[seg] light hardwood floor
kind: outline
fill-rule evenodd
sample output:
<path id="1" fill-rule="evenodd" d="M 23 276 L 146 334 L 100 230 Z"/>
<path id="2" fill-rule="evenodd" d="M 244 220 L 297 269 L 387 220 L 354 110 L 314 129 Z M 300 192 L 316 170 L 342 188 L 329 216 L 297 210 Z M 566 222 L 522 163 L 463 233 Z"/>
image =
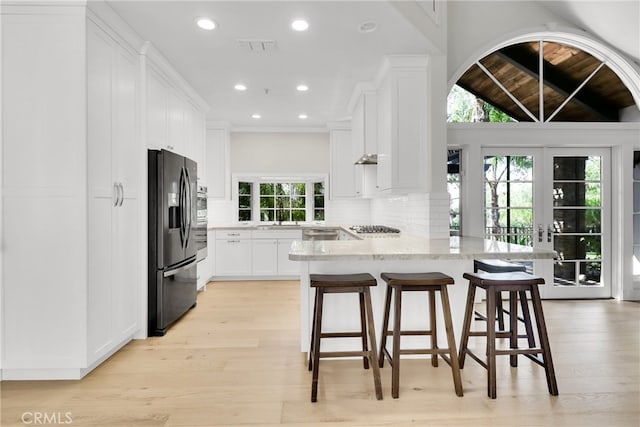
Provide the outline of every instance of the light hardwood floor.
<path id="1" fill-rule="evenodd" d="M 68 412 L 72 426 L 173 426 L 260 425 L 285 424 L 291 426 L 463 426 L 550 426 L 638 426 L 640 422 L 640 303 L 607 301 L 545 301 L 544 305 L 560 394 L 557 398 L 548 394 L 543 369 L 522 357 L 519 368 L 509 368 L 508 357 L 500 357 L 498 371 L 498 399 L 487 398 L 486 371 L 469 359 L 462 373 L 464 397 L 455 396 L 449 367 L 443 362 L 435 369 L 425 360 L 403 359 L 401 368 L 400 399 L 392 399 L 390 392 L 391 372 L 387 363 L 382 371 L 384 401 L 375 400 L 371 371 L 364 371 L 360 360 L 321 361 L 318 403 L 310 403 L 311 374 L 307 371 L 305 357 L 299 350 L 299 284 L 292 281 L 267 281 L 263 282 L 210 282 L 207 291 L 198 295 L 198 306 L 173 327 L 165 337 L 132 342 L 81 381 L 1 382 L 2 426 L 27 425 L 20 420 L 24 412 L 58 413 L 63 423 Z"/>

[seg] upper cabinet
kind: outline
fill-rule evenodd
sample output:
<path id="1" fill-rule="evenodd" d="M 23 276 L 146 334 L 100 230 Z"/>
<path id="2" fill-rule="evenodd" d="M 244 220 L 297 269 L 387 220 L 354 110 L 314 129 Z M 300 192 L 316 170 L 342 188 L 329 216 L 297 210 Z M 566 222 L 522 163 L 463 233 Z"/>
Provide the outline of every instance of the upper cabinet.
<path id="1" fill-rule="evenodd" d="M 355 169 L 352 157 L 352 134 L 350 129 L 346 128 L 332 128 L 330 131 L 330 190 L 329 195 L 331 199 L 346 198 L 351 198 L 356 196 L 355 180 Z"/>
<path id="2" fill-rule="evenodd" d="M 379 192 L 412 191 L 424 191 L 426 187 L 426 170 L 428 135 L 427 123 L 428 119 L 427 102 L 427 58 L 420 56 L 410 56 L 408 57 L 390 57 L 385 61 L 383 76 L 378 88 L 377 133 L 378 150 L 377 187 Z"/>
<path id="3" fill-rule="evenodd" d="M 213 198 L 229 200 L 231 198 L 230 159 L 230 133 L 229 128 L 226 124 L 210 123 L 206 127 L 206 160 L 205 164 L 206 172 L 206 178 L 205 182 L 208 187 L 208 197 Z"/>
<path id="4" fill-rule="evenodd" d="M 364 88 L 360 84 L 356 89 L 355 100 L 355 104 L 352 111 L 352 120 L 351 124 L 352 132 L 352 162 L 375 162 L 375 155 L 378 153 L 377 148 L 377 131 L 376 127 L 377 117 L 377 107 L 376 92 L 371 88 Z"/>
<path id="5" fill-rule="evenodd" d="M 206 104 L 151 45 L 147 44 L 143 50 L 145 63 L 144 72 L 146 95 L 145 103 L 146 119 L 145 133 L 147 147 L 151 149 L 165 149 L 185 156 L 194 160 L 198 163 L 198 177 L 204 180 L 205 158 L 205 113 L 208 108 Z"/>

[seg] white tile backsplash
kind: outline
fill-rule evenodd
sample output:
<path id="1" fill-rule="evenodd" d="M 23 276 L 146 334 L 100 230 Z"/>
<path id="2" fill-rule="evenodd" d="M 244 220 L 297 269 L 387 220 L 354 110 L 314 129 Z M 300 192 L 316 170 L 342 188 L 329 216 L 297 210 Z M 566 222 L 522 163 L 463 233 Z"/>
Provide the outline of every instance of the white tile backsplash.
<path id="1" fill-rule="evenodd" d="M 414 193 L 403 195 L 382 197 L 371 199 L 342 199 L 326 201 L 326 223 L 340 225 L 371 224 L 379 224 L 399 228 L 404 232 L 423 237 L 432 238 L 447 238 L 449 234 L 449 193 Z M 208 217 L 209 225 L 227 225 L 236 223 L 236 205 L 234 201 L 214 199 L 208 199 Z"/>
<path id="2" fill-rule="evenodd" d="M 449 238 L 449 193 L 412 193 L 410 194 L 377 198 L 372 200 L 372 223 L 385 225 L 399 228 L 404 232 L 423 237 L 432 238 Z"/>

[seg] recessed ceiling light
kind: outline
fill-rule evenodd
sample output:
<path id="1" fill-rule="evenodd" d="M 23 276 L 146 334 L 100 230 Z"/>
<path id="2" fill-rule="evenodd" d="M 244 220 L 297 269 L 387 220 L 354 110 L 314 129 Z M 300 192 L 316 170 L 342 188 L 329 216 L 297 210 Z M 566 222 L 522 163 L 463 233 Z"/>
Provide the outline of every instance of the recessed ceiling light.
<path id="1" fill-rule="evenodd" d="M 291 25 L 292 28 L 297 31 L 304 31 L 308 29 L 309 25 L 307 21 L 302 19 L 297 19 L 292 22 Z"/>
<path id="2" fill-rule="evenodd" d="M 309 87 L 307 85 L 303 84 L 300 84 L 295 88 L 299 91 L 304 92 L 309 90 Z"/>
<path id="3" fill-rule="evenodd" d="M 251 118 L 256 119 L 260 119 L 261 117 L 261 115 L 257 113 L 255 113 L 251 115 Z"/>
<path id="4" fill-rule="evenodd" d="M 307 114 L 299 114 L 298 117 L 300 119 L 306 119 L 308 118 Z"/>
<path id="5" fill-rule="evenodd" d="M 369 33 L 375 31 L 377 28 L 377 23 L 374 21 L 365 21 L 360 24 L 358 28 L 361 33 Z"/>
<path id="6" fill-rule="evenodd" d="M 196 19 L 196 25 L 200 28 L 206 30 L 212 30 L 216 28 L 216 23 L 212 20 L 209 18 L 204 17 L 200 17 Z"/>
<path id="7" fill-rule="evenodd" d="M 248 88 L 243 84 L 236 84 L 234 87 L 235 90 L 242 91 L 244 91 Z"/>

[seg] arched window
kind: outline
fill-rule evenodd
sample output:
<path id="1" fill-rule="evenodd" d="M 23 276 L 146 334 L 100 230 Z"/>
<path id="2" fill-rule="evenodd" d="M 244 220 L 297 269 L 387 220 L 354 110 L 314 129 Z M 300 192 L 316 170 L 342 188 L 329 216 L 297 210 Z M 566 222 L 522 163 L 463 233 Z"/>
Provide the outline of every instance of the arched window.
<path id="1" fill-rule="evenodd" d="M 528 122 L 615 122 L 620 120 L 620 111 L 635 104 L 631 93 L 615 72 L 607 65 L 606 60 L 601 60 L 579 48 L 553 41 L 539 39 L 509 45 L 496 50 L 478 60 L 463 73 L 448 96 L 448 122 L 505 122 L 509 121 Z"/>

